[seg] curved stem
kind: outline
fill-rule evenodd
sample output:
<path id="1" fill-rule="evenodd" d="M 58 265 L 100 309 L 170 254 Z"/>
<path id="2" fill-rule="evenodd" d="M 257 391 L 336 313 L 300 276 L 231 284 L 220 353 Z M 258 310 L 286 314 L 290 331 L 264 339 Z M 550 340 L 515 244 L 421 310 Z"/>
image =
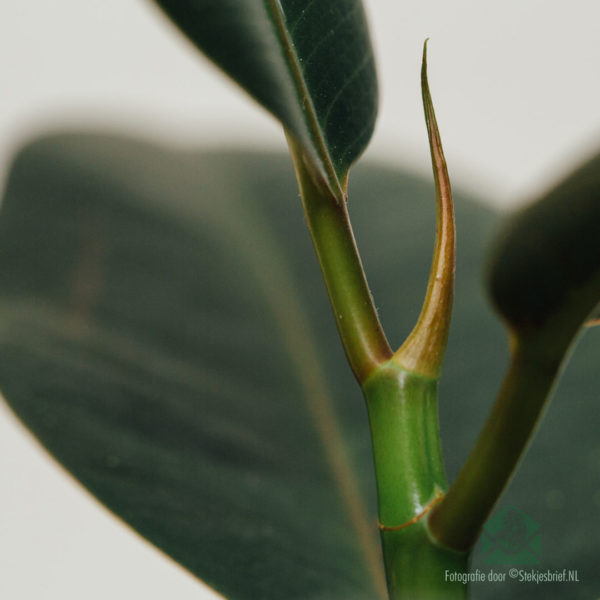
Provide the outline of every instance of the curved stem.
<path id="1" fill-rule="evenodd" d="M 349 363 L 358 381 L 362 383 L 375 368 L 390 358 L 392 353 L 378 318 L 358 253 L 345 202 L 338 202 L 317 173 L 311 170 L 302 150 L 292 137 L 288 134 L 288 142 L 295 169 L 307 223 L 323 274 L 336 322 Z"/>
<path id="2" fill-rule="evenodd" d="M 513 343 L 513 356 L 495 404 L 468 459 L 443 501 L 433 508 L 429 517 L 429 525 L 432 535 L 442 543 L 453 548 L 464 550 L 474 545 L 486 520 L 502 492 L 507 485 L 533 433 L 550 393 L 561 363 L 561 360 L 544 360 L 538 343 L 521 341 L 517 339 Z"/>

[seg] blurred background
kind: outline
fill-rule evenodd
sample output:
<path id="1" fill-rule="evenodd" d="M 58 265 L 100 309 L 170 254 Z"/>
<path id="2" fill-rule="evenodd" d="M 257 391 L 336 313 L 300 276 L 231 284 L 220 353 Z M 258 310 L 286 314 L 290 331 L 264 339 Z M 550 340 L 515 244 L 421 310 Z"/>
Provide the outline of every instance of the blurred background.
<path id="1" fill-rule="evenodd" d="M 430 83 L 454 186 L 505 209 L 528 200 L 555 182 L 600 146 L 600 45 L 597 40 L 600 6 L 596 0 L 506 0 L 492 4 L 469 0 L 365 0 L 378 62 L 381 92 L 380 118 L 366 159 L 412 168 L 417 173 L 429 174 L 430 165 L 420 98 L 419 75 L 423 39 L 429 37 Z M 227 80 L 194 49 L 148 0 L 62 0 L 54 3 L 35 1 L 24 3 L 3 3 L 0 9 L 0 188 L 4 183 L 12 154 L 20 145 L 40 133 L 51 130 L 102 128 L 141 136 L 179 147 L 236 147 L 286 150 L 280 126 Z M 199 593 L 198 583 L 107 513 L 49 459 L 4 407 L 0 405 L 0 596 L 17 600 L 41 597 L 52 599 L 127 597 L 195 599 L 216 597 Z"/>

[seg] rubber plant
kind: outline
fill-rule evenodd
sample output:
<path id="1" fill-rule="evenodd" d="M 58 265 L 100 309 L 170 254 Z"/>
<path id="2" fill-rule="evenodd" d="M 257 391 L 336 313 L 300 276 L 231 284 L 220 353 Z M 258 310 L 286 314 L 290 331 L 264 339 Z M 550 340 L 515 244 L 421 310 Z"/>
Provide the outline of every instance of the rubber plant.
<path id="1" fill-rule="evenodd" d="M 244 205 L 244 189 L 236 190 L 236 206 L 219 206 L 219 195 L 201 209 L 191 202 L 169 203 L 189 172 L 174 165 L 170 178 L 162 174 L 161 157 L 155 158 L 149 182 L 135 180 L 150 200 L 147 207 L 116 201 L 124 176 L 137 172 L 136 161 L 119 160 L 120 145 L 105 151 L 122 169 L 108 181 L 95 167 L 103 162 L 81 139 L 59 140 L 49 155 L 47 141 L 28 150 L 15 163 L 0 224 L 2 249 L 1 384 L 9 404 L 54 455 L 112 510 L 190 570 L 229 598 L 449 599 L 467 597 L 468 587 L 445 574 L 468 572 L 471 551 L 530 440 L 569 349 L 600 300 L 600 163 L 594 158 L 539 201 L 513 217 L 499 236 L 488 267 L 488 286 L 493 303 L 508 328 L 511 361 L 492 411 L 458 477 L 447 486 L 438 421 L 438 384 L 450 328 L 456 260 L 454 214 L 451 187 L 427 79 L 427 44 L 423 50 L 421 87 L 435 183 L 437 214 L 433 257 L 422 309 L 412 330 L 396 351 L 390 347 L 371 296 L 349 219 L 349 171 L 369 142 L 377 113 L 377 85 L 372 51 L 360 0 L 185 0 L 159 0 L 158 4 L 206 55 L 283 124 L 297 180 L 304 214 L 321 269 L 344 352 L 365 399 L 373 451 L 382 563 L 352 469 L 352 452 L 339 443 L 340 425 L 320 380 L 328 351 L 307 341 L 299 296 L 275 257 L 284 253 Z M 228 291 L 228 302 L 239 301 L 244 315 L 259 311 L 244 287 L 249 279 L 261 282 L 264 304 L 273 312 L 275 331 L 265 321 L 259 334 L 241 319 L 229 333 L 209 313 L 223 299 L 207 273 L 196 274 L 191 255 L 226 264 L 230 254 L 248 265 L 227 273 L 241 288 Z M 292 356 L 290 366 L 269 372 L 263 335 L 278 335 Z M 76 203 L 57 200 L 65 191 L 53 174 L 62 163 L 77 165 L 83 175 L 66 177 Z M 261 266 L 253 246 L 238 243 L 253 227 L 274 262 Z M 152 287 L 152 276 L 176 263 L 183 274 L 176 285 Z M 56 201 L 48 207 L 32 190 L 31 164 L 50 182 L 44 189 Z M 210 351 L 194 366 L 188 361 L 198 329 L 211 339 Z M 261 369 L 271 390 L 238 383 Z M 178 323 L 177 310 L 189 315 L 195 302 L 208 309 L 189 323 Z M 245 337 L 254 353 L 237 356 L 235 341 Z M 152 301 L 173 308 L 168 317 L 152 313 Z M 285 378 L 288 370 L 300 373 L 300 391 Z M 203 171 L 206 187 L 198 192 L 211 198 L 211 173 Z M 220 375 L 221 355 L 226 355 L 234 370 Z M 302 395 L 307 411 L 285 400 Z M 119 331 L 125 319 L 137 342 Z M 237 396 L 234 412 L 222 405 Z M 285 209 L 269 198 L 272 212 Z M 306 427 L 307 413 L 318 425 Z"/>

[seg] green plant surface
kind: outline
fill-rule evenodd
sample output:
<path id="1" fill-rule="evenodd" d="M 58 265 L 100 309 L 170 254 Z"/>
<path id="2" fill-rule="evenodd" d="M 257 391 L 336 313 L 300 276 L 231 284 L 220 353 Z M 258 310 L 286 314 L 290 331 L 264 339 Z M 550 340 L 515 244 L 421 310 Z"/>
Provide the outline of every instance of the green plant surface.
<path id="1" fill-rule="evenodd" d="M 272 155 L 176 153 L 128 139 L 85 135 L 48 137 L 25 148 L 15 163 L 6 191 L 0 223 L 0 387 L 9 404 L 47 449 L 114 513 L 227 598 L 369 599 L 380 596 L 382 576 L 371 447 L 365 406 L 336 339 L 335 327 L 298 202 L 291 196 L 294 182 L 288 158 Z M 589 598 L 600 586 L 597 570 L 600 453 L 598 412 L 593 409 L 600 383 L 595 356 L 600 332 L 593 328 L 581 339 L 540 430 L 500 506 L 514 504 L 542 525 L 543 542 L 542 568 L 580 570 L 579 585 L 475 584 L 472 598 Z M 445 461 L 450 481 L 454 479 L 488 411 L 507 359 L 504 335 L 485 304 L 479 281 L 485 243 L 496 220 L 491 212 L 459 197 L 456 202 L 458 246 L 455 313 L 440 390 L 440 417 Z M 355 170 L 351 212 L 378 308 L 392 341 L 404 340 L 416 321 L 426 285 L 435 225 L 433 186 L 408 175 L 366 165 Z M 488 569 L 476 551 L 471 568 Z"/>
<path id="2" fill-rule="evenodd" d="M 158 4 L 200 49 L 278 119 L 312 159 L 312 166 L 327 183 L 334 196 L 340 200 L 344 197 L 348 170 L 367 145 L 374 127 L 377 110 L 377 85 L 373 55 L 361 0 L 324 0 L 317 2 L 290 0 L 157 0 Z"/>
<path id="3" fill-rule="evenodd" d="M 378 598 L 380 559 L 374 527 L 362 498 L 362 485 L 350 464 L 342 430 L 335 417 L 307 317 L 295 290 L 302 290 L 302 281 L 288 272 L 288 261 L 300 259 L 284 242 L 293 226 L 284 186 L 268 202 L 277 214 L 272 217 L 260 194 L 240 194 L 245 178 L 232 177 L 229 161 L 210 161 L 198 172 L 198 157 L 171 156 L 144 146 L 78 138 L 49 141 L 31 149 L 16 165 L 3 211 L 2 290 L 2 389 L 12 406 L 57 458 L 120 517 L 228 598 Z M 41 180 L 48 193 L 38 194 Z"/>
<path id="4" fill-rule="evenodd" d="M 357 382 L 361 383 L 379 366 L 392 356 L 392 352 L 378 317 L 368 285 L 356 243 L 346 202 L 337 203 L 319 180 L 314 177 L 302 151 L 294 141 L 288 138 L 288 142 L 298 183 L 305 219 L 319 263 L 344 351 Z"/>
<path id="5" fill-rule="evenodd" d="M 546 336 L 553 339 L 557 348 L 551 346 L 545 351 L 549 354 L 559 352 L 565 338 L 570 341 L 575 333 L 590 314 L 599 314 L 594 309 L 600 302 L 600 238 L 597 225 L 600 220 L 600 154 L 590 159 L 562 181 L 539 200 L 522 209 L 508 221 L 495 245 L 489 267 L 489 285 L 493 302 L 516 337 Z"/>
<path id="6" fill-rule="evenodd" d="M 595 157 L 538 200 L 512 217 L 499 235 L 490 263 L 489 285 L 493 302 L 508 327 L 511 352 L 510 365 L 493 409 L 466 464 L 443 503 L 435 507 L 432 518 L 434 529 L 441 539 L 457 548 L 467 548 L 475 542 L 492 508 L 514 471 L 523 450 L 529 442 L 575 339 L 586 322 L 594 316 L 600 299 L 600 240 L 598 224 L 600 220 L 600 157 Z"/>
<path id="7" fill-rule="evenodd" d="M 427 513 L 442 497 L 447 488 L 440 443 L 438 416 L 438 380 L 407 370 L 391 361 L 375 371 L 362 386 L 369 416 L 377 488 L 379 524 L 390 600 L 409 598 L 424 600 L 463 599 L 467 597 L 467 587 L 458 582 L 448 583 L 443 576 L 446 571 L 465 573 L 468 569 L 468 553 L 450 550 L 432 542 L 425 525 Z"/>
<path id="8" fill-rule="evenodd" d="M 328 0 L 319 3 L 291 0 L 224 2 L 217 0 L 185 0 L 181 2 L 158 0 L 158 3 L 199 48 L 275 116 L 283 125 L 293 160 L 307 223 L 320 264 L 343 345 L 352 369 L 360 383 L 370 371 L 392 355 L 371 298 L 346 208 L 348 175 L 349 168 L 363 151 L 372 134 L 376 117 L 378 93 L 373 55 L 361 0 Z"/>

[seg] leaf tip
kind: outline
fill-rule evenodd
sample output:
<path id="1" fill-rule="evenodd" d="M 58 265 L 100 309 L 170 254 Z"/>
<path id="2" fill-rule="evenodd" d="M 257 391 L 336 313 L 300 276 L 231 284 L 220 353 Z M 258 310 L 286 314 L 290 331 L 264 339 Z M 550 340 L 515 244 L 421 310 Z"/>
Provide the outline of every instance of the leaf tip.
<path id="1" fill-rule="evenodd" d="M 423 101 L 436 190 L 437 216 L 435 248 L 425 301 L 416 326 L 403 344 L 394 356 L 394 361 L 406 368 L 434 378 L 439 377 L 444 356 L 449 332 L 453 300 L 455 264 L 455 226 L 451 187 L 427 79 L 427 38 L 424 44 L 421 78 Z"/>

